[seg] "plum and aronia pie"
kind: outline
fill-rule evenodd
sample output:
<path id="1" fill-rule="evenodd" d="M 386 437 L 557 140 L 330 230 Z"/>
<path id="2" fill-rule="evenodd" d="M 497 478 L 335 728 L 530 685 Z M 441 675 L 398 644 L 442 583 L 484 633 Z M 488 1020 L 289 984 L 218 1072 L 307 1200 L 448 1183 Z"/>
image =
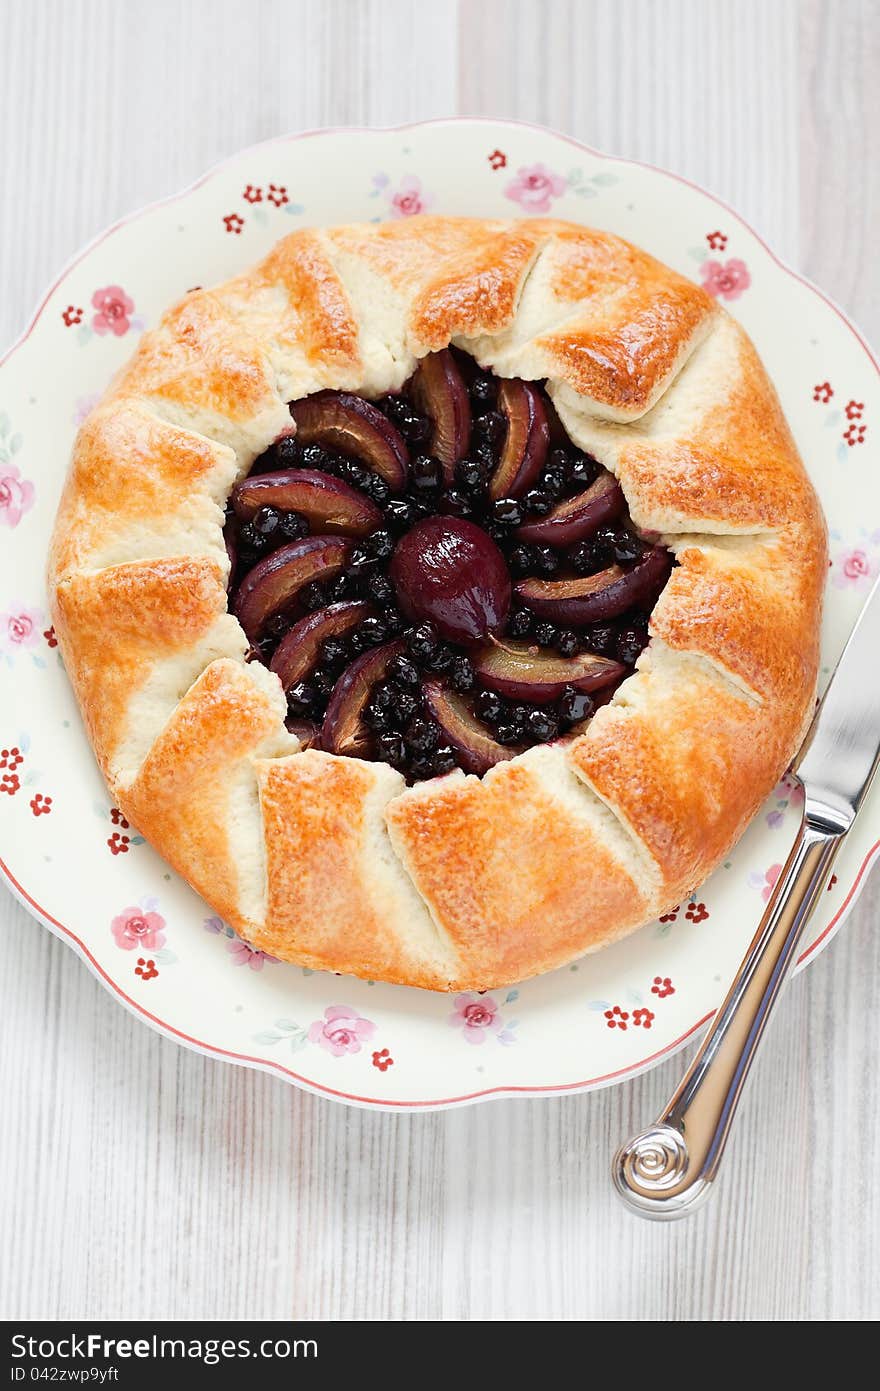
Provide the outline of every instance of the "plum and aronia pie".
<path id="1" fill-rule="evenodd" d="M 387 762 L 415 781 L 459 769 L 478 774 L 532 745 L 580 731 L 629 673 L 648 639 L 648 618 L 674 563 L 668 551 L 636 535 L 617 480 L 571 443 L 540 383 L 495 378 L 458 350 L 448 349 L 426 356 L 401 393 L 373 402 L 348 392 L 324 391 L 291 404 L 292 432 L 281 436 L 231 492 L 225 534 L 230 560 L 230 605 L 251 643 L 250 659 L 263 661 L 278 675 L 288 699 L 288 726 L 307 747 Z"/>

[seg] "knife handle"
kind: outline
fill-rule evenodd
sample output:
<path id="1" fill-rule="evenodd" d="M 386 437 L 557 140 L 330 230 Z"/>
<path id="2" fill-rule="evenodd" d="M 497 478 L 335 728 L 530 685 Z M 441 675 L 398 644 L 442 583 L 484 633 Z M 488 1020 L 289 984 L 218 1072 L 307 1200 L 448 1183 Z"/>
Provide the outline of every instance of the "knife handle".
<path id="1" fill-rule="evenodd" d="M 644 1217 L 669 1220 L 687 1215 L 707 1196 L 714 1181 L 748 1072 L 783 984 L 793 964 L 804 929 L 827 882 L 829 871 L 843 836 L 810 816 L 809 807 L 796 841 L 773 890 L 759 926 L 728 993 L 678 1089 L 654 1125 L 634 1137 L 619 1150 L 612 1164 L 616 1191 L 630 1209 Z"/>

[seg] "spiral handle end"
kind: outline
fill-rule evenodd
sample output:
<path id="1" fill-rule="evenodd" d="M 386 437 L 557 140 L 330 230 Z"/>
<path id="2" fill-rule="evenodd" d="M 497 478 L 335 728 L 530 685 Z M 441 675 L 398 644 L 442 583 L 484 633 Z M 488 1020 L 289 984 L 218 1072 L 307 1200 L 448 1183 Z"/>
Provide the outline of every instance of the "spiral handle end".
<path id="1" fill-rule="evenodd" d="M 616 1191 L 627 1206 L 640 1215 L 666 1220 L 685 1216 L 708 1195 L 710 1183 L 698 1174 L 688 1184 L 689 1155 L 684 1135 L 673 1126 L 659 1123 L 648 1128 L 631 1139 L 618 1151 L 613 1161 L 612 1176 Z"/>

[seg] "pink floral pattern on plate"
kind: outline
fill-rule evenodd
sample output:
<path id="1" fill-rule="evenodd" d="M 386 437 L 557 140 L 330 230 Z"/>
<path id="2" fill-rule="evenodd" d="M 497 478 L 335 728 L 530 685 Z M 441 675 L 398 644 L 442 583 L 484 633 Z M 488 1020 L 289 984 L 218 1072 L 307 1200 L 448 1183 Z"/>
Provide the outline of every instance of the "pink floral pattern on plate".
<path id="1" fill-rule="evenodd" d="M 550 211 L 553 200 L 561 196 L 566 190 L 568 180 L 550 169 L 543 163 L 539 162 L 532 165 L 520 167 L 517 171 L 515 178 L 508 183 L 504 190 L 505 196 L 515 202 L 527 213 L 542 214 Z"/>
<path id="2" fill-rule="evenodd" d="M 19 524 L 24 514 L 33 506 L 35 490 L 33 483 L 23 478 L 18 467 L 10 463 L 2 462 L 2 451 L 0 451 L 0 524 L 13 528 Z"/>
<path id="3" fill-rule="evenodd" d="M 506 1024 L 500 1012 L 500 1006 L 492 995 L 467 992 L 455 996 L 454 1011 L 447 1018 L 451 1026 L 461 1029 L 465 1041 L 473 1045 L 483 1045 L 489 1036 L 495 1035 L 499 1043 L 508 1044 L 516 1041 L 512 1031 L 516 1026 L 515 1021 Z M 512 989 L 507 995 L 507 1002 L 511 1002 L 518 997 L 518 991 Z"/>
<path id="4" fill-rule="evenodd" d="M 241 939 L 235 938 L 228 943 L 227 948 L 235 965 L 248 967 L 254 971 L 261 971 L 266 962 L 277 964 L 277 958 L 254 947 Z"/>
<path id="5" fill-rule="evenodd" d="M 751 284 L 751 277 L 745 262 L 737 258 L 733 258 L 724 263 L 711 259 L 703 263 L 700 269 L 703 280 L 703 288 L 712 296 L 730 301 L 736 300 Z"/>
<path id="6" fill-rule="evenodd" d="M 124 909 L 112 919 L 111 930 L 117 946 L 127 951 L 137 948 L 153 950 L 162 948 L 165 943 L 165 920 L 157 911 L 146 911 L 138 906 L 131 906 Z"/>
<path id="7" fill-rule="evenodd" d="M 100 335 L 111 333 L 120 338 L 131 328 L 131 317 L 135 307 L 134 302 L 119 285 L 111 285 L 94 292 L 91 302 L 96 311 L 92 321 L 92 328 Z"/>
<path id="8" fill-rule="evenodd" d="M 863 546 L 845 548 L 834 557 L 832 564 L 832 581 L 838 589 L 852 588 L 867 591 L 878 571 L 878 549 L 880 549 L 880 532 L 873 534 L 869 541 L 874 551 L 873 555 Z"/>
<path id="9" fill-rule="evenodd" d="M 432 197 L 423 187 L 421 179 L 417 175 L 409 174 L 402 177 L 396 189 L 385 186 L 385 196 L 389 204 L 389 214 L 393 219 L 411 216 L 429 211 L 434 201 Z"/>
<path id="10" fill-rule="evenodd" d="M 768 867 L 763 876 L 758 872 L 751 872 L 748 880 L 750 887 L 760 889 L 762 899 L 767 903 L 783 869 L 782 863 L 776 863 Z"/>
<path id="11" fill-rule="evenodd" d="M 311 1023 L 308 1032 L 309 1041 L 319 1045 L 336 1057 L 361 1051 L 362 1044 L 370 1040 L 377 1031 L 375 1023 L 359 1015 L 356 1010 L 346 1005 L 330 1005 L 324 1011 L 324 1018 Z"/>
<path id="12" fill-rule="evenodd" d="M 41 642 L 45 621 L 41 610 L 14 601 L 6 612 L 0 612 L 0 649 L 10 654 L 38 646 Z"/>

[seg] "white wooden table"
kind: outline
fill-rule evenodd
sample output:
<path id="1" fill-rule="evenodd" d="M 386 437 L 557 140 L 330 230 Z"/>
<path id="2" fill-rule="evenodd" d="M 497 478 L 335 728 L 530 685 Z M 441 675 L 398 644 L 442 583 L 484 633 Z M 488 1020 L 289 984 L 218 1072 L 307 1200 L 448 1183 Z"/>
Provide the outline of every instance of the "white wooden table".
<path id="1" fill-rule="evenodd" d="M 628 1217 L 612 1198 L 606 1172 L 614 1145 L 664 1101 L 683 1064 L 679 1057 L 632 1083 L 588 1097 L 503 1102 L 440 1115 L 382 1115 L 344 1109 L 257 1074 L 201 1058 L 157 1037 L 119 1007 L 69 951 L 0 892 L 0 1317 L 267 1317 L 479 1319 L 865 1319 L 880 1314 L 880 1153 L 878 880 L 830 949 L 792 986 L 748 1097 L 721 1188 L 710 1207 L 684 1225 L 657 1228 Z M 783 257 L 817 281 L 880 341 L 876 234 L 880 209 L 880 9 L 869 0 L 412 0 L 2 0 L 0 340 L 19 333 L 49 277 L 80 244 L 120 214 L 185 185 L 223 155 L 281 131 L 331 124 L 383 124 L 455 113 L 509 115 L 547 123 L 606 150 L 663 164 L 709 186 L 744 212 Z"/>

